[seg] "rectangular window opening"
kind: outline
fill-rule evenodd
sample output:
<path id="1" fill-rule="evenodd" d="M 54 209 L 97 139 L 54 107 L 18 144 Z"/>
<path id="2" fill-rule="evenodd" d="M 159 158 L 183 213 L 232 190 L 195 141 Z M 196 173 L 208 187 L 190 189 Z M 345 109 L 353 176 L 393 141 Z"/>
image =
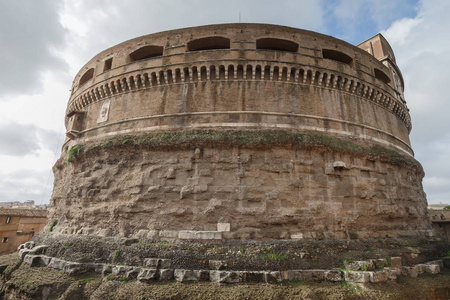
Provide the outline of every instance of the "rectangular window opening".
<path id="1" fill-rule="evenodd" d="M 7 243 L 8 239 L 8 237 L 3 237 L 2 243 Z"/>
<path id="2" fill-rule="evenodd" d="M 108 58 L 110 59 L 105 60 L 104 64 L 104 68 L 103 70 L 104 72 L 111 69 L 112 67 L 112 62 L 113 58 Z"/>

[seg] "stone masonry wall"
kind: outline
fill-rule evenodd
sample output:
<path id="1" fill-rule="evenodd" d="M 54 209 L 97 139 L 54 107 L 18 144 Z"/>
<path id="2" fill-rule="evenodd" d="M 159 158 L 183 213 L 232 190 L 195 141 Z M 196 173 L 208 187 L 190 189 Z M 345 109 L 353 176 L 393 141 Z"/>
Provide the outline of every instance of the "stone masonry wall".
<path id="1" fill-rule="evenodd" d="M 421 183 L 423 172 L 420 167 L 393 165 L 369 156 L 359 156 L 323 149 L 307 149 L 290 145 L 270 147 L 240 147 L 236 146 L 206 147 L 183 149 L 153 149 L 127 144 L 121 146 L 93 149 L 77 157 L 68 165 L 64 156 L 58 161 L 54 168 L 56 180 L 50 209 L 49 220 L 58 219 L 57 230 L 62 233 L 131 236 L 191 239 L 333 239 L 374 238 L 423 235 L 428 228 L 425 196 Z"/>

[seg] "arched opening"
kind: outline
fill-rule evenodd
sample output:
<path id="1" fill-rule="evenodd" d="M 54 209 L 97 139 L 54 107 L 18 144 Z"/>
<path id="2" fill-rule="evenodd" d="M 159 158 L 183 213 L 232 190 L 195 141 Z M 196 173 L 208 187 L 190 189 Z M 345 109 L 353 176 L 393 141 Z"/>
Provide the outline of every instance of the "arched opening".
<path id="1" fill-rule="evenodd" d="M 234 65 L 229 65 L 228 68 L 228 80 L 234 80 L 235 75 L 234 72 Z"/>
<path id="2" fill-rule="evenodd" d="M 374 73 L 376 78 L 384 82 L 389 85 L 391 85 L 391 81 L 389 77 L 382 71 L 378 69 L 374 68 Z"/>
<path id="3" fill-rule="evenodd" d="M 242 65 L 238 65 L 237 68 L 237 78 L 238 80 L 242 80 L 243 78 L 243 76 L 244 70 Z"/>
<path id="4" fill-rule="evenodd" d="M 230 49 L 230 41 L 228 38 L 222 37 L 207 37 L 199 39 L 198 39 L 191 41 L 187 43 L 187 51 L 196 51 L 209 50 L 226 49 Z"/>
<path id="5" fill-rule="evenodd" d="M 222 65 L 220 65 L 219 68 L 219 80 L 225 80 L 225 67 Z"/>
<path id="6" fill-rule="evenodd" d="M 185 68 L 182 70 L 183 74 L 184 80 L 185 83 L 190 82 L 189 68 L 185 67 L 187 68 Z"/>
<path id="7" fill-rule="evenodd" d="M 266 65 L 264 68 L 264 80 L 270 80 L 270 66 Z"/>
<path id="8" fill-rule="evenodd" d="M 193 66 L 195 67 L 192 67 L 192 81 L 198 81 L 198 72 L 197 67 Z"/>
<path id="9" fill-rule="evenodd" d="M 217 80 L 218 78 L 216 73 L 216 69 L 214 65 L 211 65 L 210 68 L 210 79 L 213 80 Z"/>
<path id="10" fill-rule="evenodd" d="M 273 69 L 273 79 L 274 81 L 278 81 L 279 79 L 279 67 L 275 66 Z"/>
<path id="11" fill-rule="evenodd" d="M 253 72 L 252 65 L 247 65 L 246 68 L 246 78 L 247 80 L 251 80 L 253 75 Z"/>
<path id="12" fill-rule="evenodd" d="M 256 49 L 263 50 L 267 50 L 284 51 L 297 53 L 298 52 L 299 44 L 292 41 L 282 39 L 272 38 L 264 38 L 262 39 L 258 39 L 256 42 Z"/>
<path id="13" fill-rule="evenodd" d="M 170 70 L 167 70 L 167 76 L 168 84 L 172 84 L 174 82 L 173 77 L 173 75 L 172 70 L 168 69 Z"/>
<path id="14" fill-rule="evenodd" d="M 207 81 L 207 71 L 205 66 L 202 66 L 200 69 L 201 76 L 200 80 L 203 81 Z"/>
<path id="15" fill-rule="evenodd" d="M 151 75 L 151 84 L 152 86 L 156 86 L 158 82 L 157 81 L 157 77 L 155 72 L 152 72 Z"/>
<path id="16" fill-rule="evenodd" d="M 322 52 L 323 58 L 332 60 L 347 64 L 351 66 L 353 65 L 353 59 L 349 56 L 341 52 L 335 50 L 323 49 L 322 48 Z"/>
<path id="17" fill-rule="evenodd" d="M 295 78 L 296 70 L 295 68 L 291 68 L 290 72 L 289 81 L 291 82 L 295 82 Z"/>
<path id="18" fill-rule="evenodd" d="M 161 46 L 145 46 L 140 48 L 129 54 L 129 61 L 132 62 L 146 59 L 163 55 L 163 47 Z"/>
<path id="19" fill-rule="evenodd" d="M 159 84 L 162 85 L 166 83 L 165 80 L 164 72 L 163 71 L 159 71 Z"/>
<path id="20" fill-rule="evenodd" d="M 177 83 L 181 83 L 181 73 L 179 68 L 178 67 L 175 71 L 175 82 Z"/>
<path id="21" fill-rule="evenodd" d="M 86 83 L 86 82 L 92 78 L 93 78 L 94 70 L 95 69 L 91 68 L 82 75 L 79 81 L 79 86 L 81 86 Z"/>

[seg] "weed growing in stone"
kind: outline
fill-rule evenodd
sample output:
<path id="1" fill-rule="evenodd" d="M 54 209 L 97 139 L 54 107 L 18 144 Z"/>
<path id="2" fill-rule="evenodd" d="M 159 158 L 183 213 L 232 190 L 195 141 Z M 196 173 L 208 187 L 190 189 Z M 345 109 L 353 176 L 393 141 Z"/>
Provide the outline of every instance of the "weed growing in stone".
<path id="1" fill-rule="evenodd" d="M 391 257 L 386 257 L 387 266 L 390 267 L 392 267 L 392 261 Z"/>
<path id="2" fill-rule="evenodd" d="M 263 254 L 262 257 L 263 261 L 267 264 L 271 261 L 275 261 L 278 265 L 283 265 L 285 264 L 285 260 L 288 258 L 288 254 L 287 253 L 283 254 L 269 253 L 267 254 Z"/>
<path id="3" fill-rule="evenodd" d="M 74 158 L 79 155 L 83 152 L 83 148 L 82 145 L 77 144 L 72 147 L 71 148 L 69 151 L 67 161 L 69 163 L 71 163 L 73 159 Z"/>
<path id="4" fill-rule="evenodd" d="M 53 220 L 50 226 L 49 231 L 50 232 L 52 232 L 54 227 L 57 225 L 58 221 L 57 220 Z"/>
<path id="5" fill-rule="evenodd" d="M 115 250 L 113 253 L 112 261 L 115 262 L 113 261 L 117 261 L 116 260 L 120 254 L 120 250 Z"/>
<path id="6" fill-rule="evenodd" d="M 95 279 L 93 278 L 95 277 L 87 277 L 89 278 L 85 278 L 80 280 L 82 284 L 83 283 L 86 284 Z"/>

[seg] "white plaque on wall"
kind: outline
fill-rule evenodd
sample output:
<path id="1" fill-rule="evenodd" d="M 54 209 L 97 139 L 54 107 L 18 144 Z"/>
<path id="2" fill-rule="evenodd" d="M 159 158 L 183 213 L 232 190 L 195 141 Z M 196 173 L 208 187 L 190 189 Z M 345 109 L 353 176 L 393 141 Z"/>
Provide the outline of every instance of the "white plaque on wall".
<path id="1" fill-rule="evenodd" d="M 103 104 L 100 110 L 99 116 L 97 122 L 98 123 L 106 122 L 108 119 L 110 103 L 109 101 L 104 103 Z"/>

